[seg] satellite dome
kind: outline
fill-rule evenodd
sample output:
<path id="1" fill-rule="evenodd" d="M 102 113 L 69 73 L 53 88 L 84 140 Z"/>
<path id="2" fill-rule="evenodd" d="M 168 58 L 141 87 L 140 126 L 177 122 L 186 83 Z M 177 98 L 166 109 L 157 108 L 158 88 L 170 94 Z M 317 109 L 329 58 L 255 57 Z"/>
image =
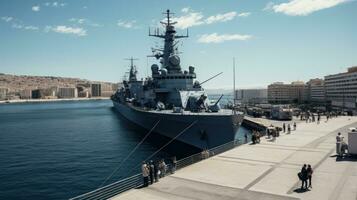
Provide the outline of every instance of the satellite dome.
<path id="1" fill-rule="evenodd" d="M 175 55 L 173 55 L 169 57 L 169 61 L 172 65 L 176 66 L 180 64 L 180 58 L 177 56 Z"/>

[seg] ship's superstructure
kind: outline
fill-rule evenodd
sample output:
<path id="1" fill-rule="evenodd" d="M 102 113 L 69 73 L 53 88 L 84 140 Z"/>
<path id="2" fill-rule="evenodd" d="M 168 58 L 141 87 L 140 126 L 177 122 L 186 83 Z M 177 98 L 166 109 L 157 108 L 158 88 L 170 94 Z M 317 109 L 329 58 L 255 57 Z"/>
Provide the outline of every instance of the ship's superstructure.
<path id="1" fill-rule="evenodd" d="M 188 37 L 188 31 L 186 35 L 176 35 L 175 24 L 171 19 L 171 14 L 168 9 L 165 13 L 167 19 L 160 23 L 165 27 L 165 31 L 162 33 L 156 28 L 152 34 L 149 30 L 149 36 L 160 38 L 164 40 L 164 45 L 162 49 L 153 49 L 153 57 L 159 60 L 160 66 L 154 63 L 151 67 L 151 71 L 152 75 L 144 80 L 140 80 L 136 77 L 137 71 L 132 58 L 129 75 L 129 78 L 123 82 L 123 87 L 118 90 L 112 98 L 115 107 L 122 115 L 138 125 L 150 130 L 154 125 L 159 122 L 154 131 L 159 134 L 169 138 L 175 138 L 186 127 L 195 122 L 192 126 L 176 139 L 182 142 L 202 149 L 206 148 L 210 148 L 233 140 L 237 130 L 243 118 L 242 114 L 233 112 L 230 110 L 221 109 L 219 105 L 219 100 L 215 102 L 210 102 L 201 84 L 196 79 L 195 67 L 189 65 L 188 70 L 182 70 L 178 49 L 178 39 Z"/>

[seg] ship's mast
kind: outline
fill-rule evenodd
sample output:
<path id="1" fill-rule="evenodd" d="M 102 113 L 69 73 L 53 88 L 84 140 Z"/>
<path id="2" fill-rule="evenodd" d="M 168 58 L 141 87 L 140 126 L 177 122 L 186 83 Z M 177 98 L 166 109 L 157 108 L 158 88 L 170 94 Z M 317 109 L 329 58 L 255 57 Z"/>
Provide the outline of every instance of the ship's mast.
<path id="1" fill-rule="evenodd" d="M 132 58 L 128 58 L 124 60 L 130 60 L 130 66 L 129 77 L 129 81 L 137 81 L 137 77 L 136 76 L 137 72 L 136 67 L 134 64 L 134 60 L 139 60 L 136 58 L 130 57 Z"/>
<path id="2" fill-rule="evenodd" d="M 235 81 L 235 59 L 233 56 L 233 113 L 236 114 L 235 105 L 236 107 L 236 96 Z"/>
<path id="3" fill-rule="evenodd" d="M 176 35 L 176 31 L 174 25 L 178 22 L 172 21 L 172 15 L 175 13 L 171 13 L 169 9 L 163 14 L 167 17 L 165 21 L 160 21 L 160 22 L 165 28 L 165 33 L 160 33 L 159 29 L 154 29 L 154 33 L 152 34 L 150 28 L 149 31 L 149 36 L 156 37 L 164 39 L 164 48 L 162 49 L 155 49 L 160 52 L 154 53 L 154 55 L 152 55 L 161 61 L 162 67 L 163 68 L 167 69 L 168 73 L 176 73 L 181 72 L 180 61 L 180 59 L 178 55 L 177 46 L 175 49 L 175 46 L 179 43 L 174 41 L 176 40 L 174 39 L 187 38 L 188 36 L 188 29 L 186 35 Z"/>

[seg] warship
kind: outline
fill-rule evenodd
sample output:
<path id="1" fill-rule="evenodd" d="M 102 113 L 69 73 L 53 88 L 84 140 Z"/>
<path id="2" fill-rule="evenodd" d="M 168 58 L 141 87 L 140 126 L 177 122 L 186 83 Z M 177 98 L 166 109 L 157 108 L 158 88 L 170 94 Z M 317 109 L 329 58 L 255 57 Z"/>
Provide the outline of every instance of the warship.
<path id="1" fill-rule="evenodd" d="M 187 71 L 181 69 L 179 53 L 177 46 L 179 38 L 188 38 L 188 32 L 184 35 L 177 35 L 174 24 L 178 23 L 172 20 L 172 14 L 168 9 L 165 13 L 165 20 L 160 22 L 165 29 L 162 33 L 159 29 L 155 29 L 153 34 L 149 28 L 149 36 L 156 37 L 164 40 L 164 44 L 163 48 L 154 50 L 152 56 L 159 60 L 160 66 L 156 64 L 151 65 L 151 71 L 152 75 L 144 79 L 139 80 L 137 77 L 137 70 L 132 57 L 128 79 L 124 80 L 122 85 L 111 98 L 115 109 L 123 116 L 135 124 L 143 128 L 168 139 L 179 141 L 199 149 L 208 149 L 233 141 L 235 137 L 243 119 L 243 114 L 234 110 L 224 109 L 221 108 L 219 102 L 222 97 L 215 101 L 210 101 L 200 82 L 196 80 L 195 67 L 189 66 Z"/>

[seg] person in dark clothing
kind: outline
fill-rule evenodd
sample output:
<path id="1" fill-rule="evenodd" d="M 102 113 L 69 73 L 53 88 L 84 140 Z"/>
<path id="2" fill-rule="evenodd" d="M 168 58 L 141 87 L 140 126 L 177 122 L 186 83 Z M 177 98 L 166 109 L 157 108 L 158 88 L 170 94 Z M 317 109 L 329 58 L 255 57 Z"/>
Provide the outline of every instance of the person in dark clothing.
<path id="1" fill-rule="evenodd" d="M 174 172 L 175 174 L 176 168 L 177 163 L 176 156 L 173 156 L 172 158 L 172 162 L 171 171 L 172 175 Z"/>
<path id="2" fill-rule="evenodd" d="M 287 127 L 288 131 L 287 133 L 290 134 L 291 132 L 291 127 L 289 123 Z"/>
<path id="3" fill-rule="evenodd" d="M 253 131 L 252 136 L 252 138 L 251 139 L 253 144 L 256 144 L 256 136 L 255 131 Z"/>
<path id="4" fill-rule="evenodd" d="M 149 168 L 149 172 L 150 180 L 150 184 L 153 184 L 154 182 L 154 165 L 152 160 L 151 159 L 149 166 L 148 164 Z"/>
<path id="5" fill-rule="evenodd" d="M 283 124 L 283 131 L 285 134 L 286 130 L 286 126 L 284 122 Z"/>
<path id="6" fill-rule="evenodd" d="M 159 180 L 158 174 L 159 170 L 158 163 L 157 160 L 154 165 L 154 178 L 155 182 L 158 182 Z"/>
<path id="7" fill-rule="evenodd" d="M 306 164 L 304 164 L 301 170 L 301 182 L 302 180 L 301 190 L 306 189 L 307 189 L 307 178 L 308 180 L 307 168 Z"/>
<path id="8" fill-rule="evenodd" d="M 307 177 L 309 181 L 309 184 L 308 188 L 312 188 L 312 182 L 311 182 L 313 171 L 311 165 L 309 164 L 307 168 Z"/>

